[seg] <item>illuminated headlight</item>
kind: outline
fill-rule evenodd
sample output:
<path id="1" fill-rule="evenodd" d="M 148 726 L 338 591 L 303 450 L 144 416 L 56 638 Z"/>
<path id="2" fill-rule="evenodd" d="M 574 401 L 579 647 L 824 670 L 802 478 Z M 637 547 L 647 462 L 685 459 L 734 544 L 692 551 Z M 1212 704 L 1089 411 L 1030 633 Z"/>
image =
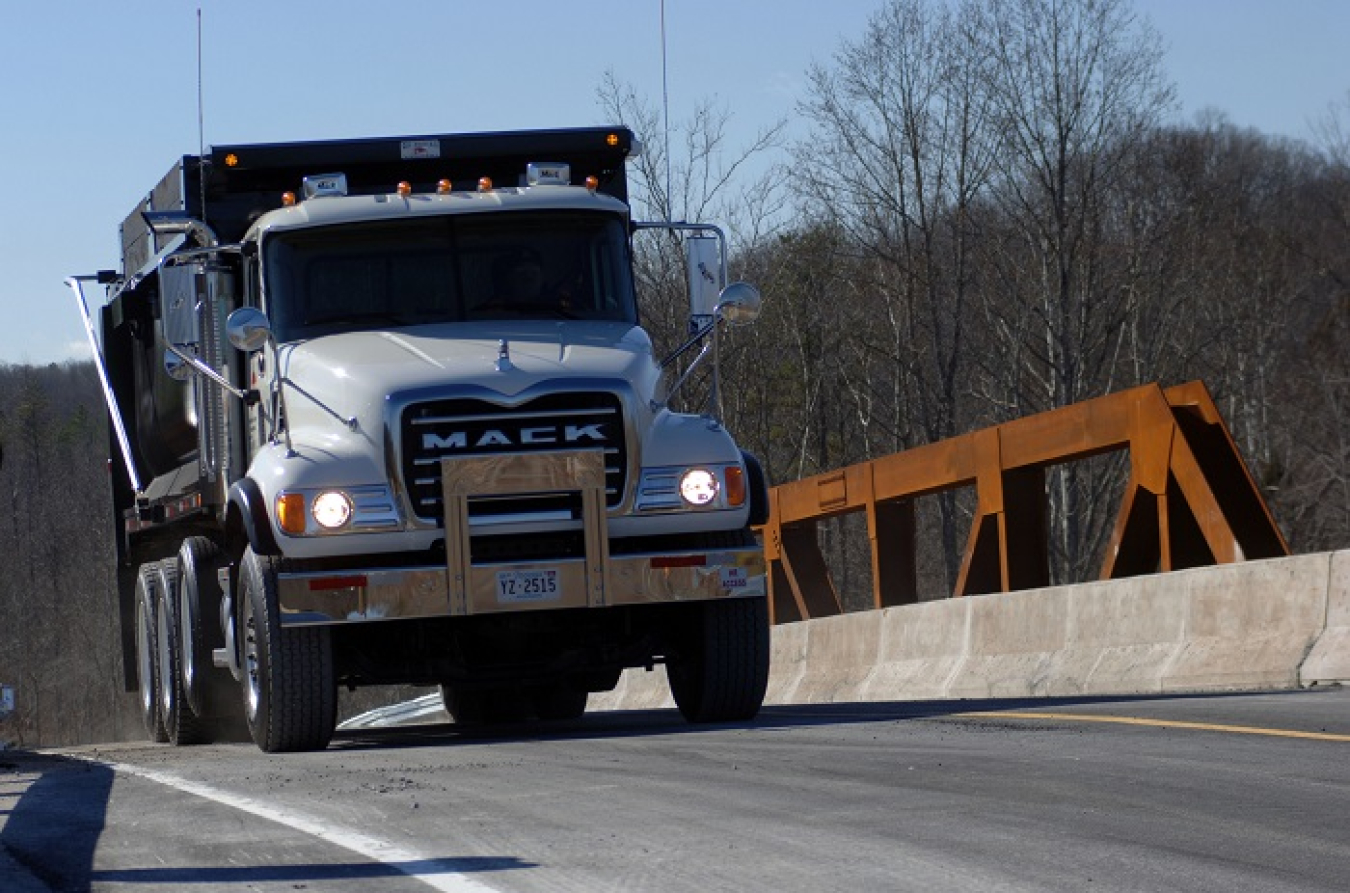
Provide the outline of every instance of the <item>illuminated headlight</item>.
<path id="1" fill-rule="evenodd" d="M 321 527 L 327 530 L 336 530 L 345 526 L 351 519 L 353 512 L 353 507 L 348 495 L 338 491 L 326 491 L 319 494 L 314 498 L 311 508 L 311 513 L 316 523 Z"/>
<path id="2" fill-rule="evenodd" d="M 725 463 L 715 463 L 695 466 L 668 466 L 642 469 L 637 490 L 636 510 L 643 513 L 654 512 L 711 511 L 741 508 L 746 502 L 746 486 L 744 470 L 739 464 Z"/>
<path id="3" fill-rule="evenodd" d="M 711 470 L 700 468 L 693 468 L 684 472 L 680 479 L 679 490 L 682 499 L 689 504 L 696 507 L 706 506 L 717 498 L 720 487 L 717 476 Z"/>
<path id="4" fill-rule="evenodd" d="M 398 512 L 388 487 L 373 485 L 335 489 L 292 490 L 279 493 L 275 500 L 276 520 L 281 532 L 293 536 L 321 536 L 333 534 L 366 533 L 398 530 L 401 526 Z"/>

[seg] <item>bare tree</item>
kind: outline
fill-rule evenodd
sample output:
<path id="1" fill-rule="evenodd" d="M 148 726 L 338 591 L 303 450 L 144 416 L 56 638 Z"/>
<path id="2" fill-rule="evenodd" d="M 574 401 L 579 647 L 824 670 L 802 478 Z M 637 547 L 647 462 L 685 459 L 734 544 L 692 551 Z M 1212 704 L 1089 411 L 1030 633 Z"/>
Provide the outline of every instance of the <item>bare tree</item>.
<path id="1" fill-rule="evenodd" d="M 629 161 L 629 192 L 635 220 L 716 223 L 727 233 L 734 276 L 741 274 L 742 260 L 772 239 L 782 223 L 786 191 L 781 178 L 774 173 L 773 157 L 787 122 L 780 121 L 754 134 L 745 145 L 733 145 L 729 136 L 731 113 L 707 100 L 698 103 L 689 118 L 674 125 L 671 138 L 667 141 L 662 112 L 610 72 L 605 75 L 597 94 L 605 118 L 628 126 L 644 142 L 641 154 Z M 675 231 L 635 239 L 635 272 L 642 295 L 644 323 L 662 354 L 681 342 L 687 335 L 688 306 L 682 237 Z M 754 333 L 728 340 L 728 366 L 736 365 L 736 351 L 754 351 Z M 690 405 L 702 405 L 705 383 L 688 389 Z"/>
<path id="2" fill-rule="evenodd" d="M 1350 168 L 1350 89 L 1347 89 L 1346 95 L 1339 101 L 1331 103 L 1324 114 L 1312 123 L 1312 130 L 1317 141 L 1329 162 L 1333 165 L 1343 169 Z"/>
<path id="3" fill-rule="evenodd" d="M 5 556 L 0 588 L 0 680 L 16 684 L 17 712 L 0 728 L 0 732 L 23 742 L 42 745 L 117 739 L 126 699 L 121 691 L 120 652 L 111 571 L 111 549 L 106 462 L 107 435 L 101 400 L 91 364 L 40 367 L 0 367 L 0 438 L 9 446 L 0 475 L 0 493 L 6 501 L 6 522 L 0 524 L 0 553 Z"/>
<path id="4" fill-rule="evenodd" d="M 854 350 L 845 373 L 848 392 L 859 411 L 872 453 L 883 454 L 952 436 L 968 422 L 969 317 L 972 300 L 972 210 L 991 173 L 992 147 L 983 61 L 966 18 L 943 5 L 915 0 L 892 0 L 872 17 L 862 38 L 842 43 L 831 66 L 817 65 L 810 70 L 808 94 L 798 106 L 811 131 L 795 150 L 808 215 L 821 217 L 847 236 L 858 256 L 853 287 L 841 289 L 836 299 L 859 303 L 866 321 L 853 332 Z M 944 498 L 940 515 L 948 578 L 953 579 L 960 552 L 954 502 Z"/>
<path id="5" fill-rule="evenodd" d="M 966 7 L 987 59 L 987 88 L 997 131 L 996 178 L 992 194 L 999 210 L 998 233 L 987 242 L 990 270 L 982 291 L 984 314 L 994 344 L 981 375 L 983 393 L 999 416 L 1023 415 L 1069 404 L 1130 383 L 1120 362 L 1131 306 L 1127 276 L 1111 233 L 1111 198 L 1130 170 L 1130 160 L 1172 103 L 1172 90 L 1161 69 L 1162 49 L 1155 30 L 1137 18 L 1125 0 L 1012 0 Z M 1096 545 L 1107 527 L 1090 495 L 1100 486 L 1081 479 L 1073 465 L 1051 474 L 1052 576 L 1058 580 L 1080 576 L 1096 558 Z"/>
<path id="6" fill-rule="evenodd" d="M 1289 343 L 1282 346 L 1286 361 L 1278 380 L 1280 387 L 1271 407 L 1273 451 L 1281 460 L 1272 467 L 1273 503 L 1288 519 L 1288 532 L 1303 548 L 1319 550 L 1344 547 L 1350 540 L 1350 351 L 1350 261 L 1345 246 L 1350 243 L 1350 95 L 1349 91 L 1313 125 L 1321 162 L 1312 177 L 1306 165 L 1299 169 L 1292 205 L 1290 247 L 1301 263 L 1305 285 L 1294 294 L 1304 324 L 1297 327 Z"/>

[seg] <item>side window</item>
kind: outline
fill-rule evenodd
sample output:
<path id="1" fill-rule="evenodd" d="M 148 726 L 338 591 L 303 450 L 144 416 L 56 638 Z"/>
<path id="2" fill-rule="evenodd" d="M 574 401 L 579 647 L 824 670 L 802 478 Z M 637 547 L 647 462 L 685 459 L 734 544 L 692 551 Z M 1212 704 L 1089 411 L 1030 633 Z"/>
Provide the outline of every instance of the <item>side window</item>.
<path id="1" fill-rule="evenodd" d="M 240 306 L 258 307 L 261 305 L 259 263 L 256 253 L 254 256 L 246 256 L 243 261 L 243 289 L 240 300 Z"/>

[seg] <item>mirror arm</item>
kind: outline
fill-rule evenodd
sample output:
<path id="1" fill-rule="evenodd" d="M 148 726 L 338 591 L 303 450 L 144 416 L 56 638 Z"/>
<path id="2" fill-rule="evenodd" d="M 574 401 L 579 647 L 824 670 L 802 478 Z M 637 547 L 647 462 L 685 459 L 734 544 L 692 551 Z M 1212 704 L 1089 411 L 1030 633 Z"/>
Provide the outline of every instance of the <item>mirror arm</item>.
<path id="1" fill-rule="evenodd" d="M 234 396 L 244 401 L 246 405 L 252 405 L 259 401 L 258 391 L 239 389 L 200 359 L 171 344 L 165 344 L 166 349 L 184 362 Z"/>
<path id="2" fill-rule="evenodd" d="M 281 373 L 280 353 L 276 342 L 269 331 L 267 343 L 272 353 L 272 361 L 277 371 L 272 380 L 271 385 L 273 399 L 272 404 L 272 428 L 269 438 L 272 444 L 278 443 L 278 430 L 283 438 L 288 458 L 298 455 L 293 446 L 289 428 L 289 415 L 285 391 L 285 385 L 289 380 Z"/>
<path id="3" fill-rule="evenodd" d="M 212 257 L 222 254 L 233 254 L 244 255 L 242 243 L 229 243 L 220 245 L 179 250 L 163 258 L 161 266 L 174 266 L 204 257 Z"/>
<path id="4" fill-rule="evenodd" d="M 290 387 L 354 433 L 360 429 L 359 420 L 355 416 L 345 417 L 338 413 L 299 385 L 287 378 L 281 379 L 282 385 Z"/>
<path id="5" fill-rule="evenodd" d="M 694 371 L 703 361 L 713 346 L 708 342 L 670 388 L 659 402 L 654 402 L 655 407 L 667 408 L 672 398 L 678 393 L 688 380 Z"/>
<path id="6" fill-rule="evenodd" d="M 700 342 L 716 329 L 719 322 L 719 317 L 714 315 L 713 319 L 688 338 L 663 359 L 659 364 L 659 368 L 663 371 L 671 365 L 675 360 Z"/>

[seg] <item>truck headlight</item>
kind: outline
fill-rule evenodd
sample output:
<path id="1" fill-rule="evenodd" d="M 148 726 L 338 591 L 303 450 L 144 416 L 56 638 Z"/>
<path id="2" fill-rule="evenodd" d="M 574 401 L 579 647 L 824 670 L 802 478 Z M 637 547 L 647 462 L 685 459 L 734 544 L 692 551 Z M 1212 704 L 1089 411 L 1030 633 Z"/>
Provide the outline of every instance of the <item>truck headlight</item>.
<path id="1" fill-rule="evenodd" d="M 636 509 L 640 512 L 677 512 L 693 510 L 709 511 L 740 508 L 746 501 L 746 488 L 744 470 L 739 464 L 715 463 L 706 465 L 645 468 L 641 473 L 637 495 Z"/>
<path id="2" fill-rule="evenodd" d="M 717 498 L 720 487 L 717 477 L 712 471 L 702 468 L 693 468 L 685 471 L 680 479 L 679 490 L 682 499 L 690 505 L 696 507 L 702 507 L 707 505 Z"/>
<path id="3" fill-rule="evenodd" d="M 389 488 L 381 486 L 364 486 L 351 488 L 282 491 L 275 498 L 276 523 L 283 533 L 293 536 L 321 536 L 335 534 L 380 532 L 400 529 L 402 524 Z"/>
<path id="4" fill-rule="evenodd" d="M 353 512 L 353 507 L 351 501 L 344 493 L 337 491 L 325 491 L 315 496 L 311 509 L 311 513 L 315 521 L 323 528 L 327 530 L 338 530 L 345 526 L 351 519 Z"/>

